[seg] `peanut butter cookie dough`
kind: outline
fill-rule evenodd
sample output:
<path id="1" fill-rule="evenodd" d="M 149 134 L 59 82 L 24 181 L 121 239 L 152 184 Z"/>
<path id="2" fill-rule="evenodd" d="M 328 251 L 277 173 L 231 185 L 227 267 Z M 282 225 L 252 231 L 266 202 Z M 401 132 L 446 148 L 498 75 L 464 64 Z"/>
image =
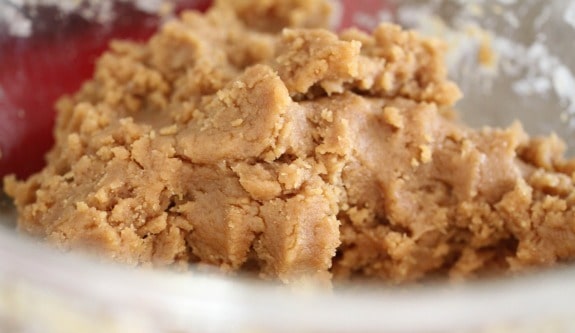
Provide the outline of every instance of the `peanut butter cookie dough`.
<path id="1" fill-rule="evenodd" d="M 8 176 L 4 188 L 15 200 L 19 214 L 19 231 L 44 239 L 64 250 L 82 248 L 130 265 L 183 266 L 196 262 L 216 265 L 230 272 L 255 267 L 261 276 L 289 282 L 302 276 L 371 277 L 397 284 L 439 274 L 459 278 L 549 265 L 575 258 L 575 161 L 563 159 L 563 144 L 557 137 L 529 138 L 518 123 L 506 129 L 470 129 L 454 120 L 453 104 L 461 97 L 458 88 L 446 78 L 441 43 L 384 23 L 370 34 L 351 29 L 338 35 L 325 29 L 330 8 L 322 1 L 229 1 L 218 1 L 207 13 L 185 12 L 180 19 L 167 24 L 146 44 L 115 42 L 98 63 L 94 76 L 77 94 L 59 101 L 55 146 L 48 156 L 46 169 L 22 182 Z"/>

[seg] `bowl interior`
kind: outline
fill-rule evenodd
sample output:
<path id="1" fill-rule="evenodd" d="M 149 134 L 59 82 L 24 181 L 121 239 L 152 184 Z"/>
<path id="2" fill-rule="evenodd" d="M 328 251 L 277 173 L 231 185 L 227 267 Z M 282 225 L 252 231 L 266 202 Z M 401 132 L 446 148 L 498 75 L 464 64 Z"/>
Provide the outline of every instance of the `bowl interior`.
<path id="1" fill-rule="evenodd" d="M 127 270 L 73 257 L 62 257 L 28 240 L 22 241 L 6 228 L 0 228 L 0 295 L 19 285 L 25 296 L 12 295 L 16 301 L 41 298 L 64 309 L 59 316 L 73 309 L 68 315 L 92 324 L 104 322 L 98 318 L 104 318 L 117 327 L 137 327 L 142 332 L 186 331 L 195 325 L 208 331 L 223 331 L 232 328 L 284 331 L 309 329 L 317 332 L 362 330 L 367 332 L 389 327 L 394 332 L 431 331 L 436 332 L 476 331 L 485 326 L 510 327 L 509 332 L 520 332 L 527 325 L 513 331 L 513 324 L 528 319 L 544 323 L 554 319 L 575 318 L 567 300 L 575 297 L 574 268 L 509 280 L 489 281 L 458 286 L 434 285 L 427 288 L 408 290 L 374 290 L 355 287 L 353 292 L 338 291 L 336 295 L 316 294 L 289 296 L 266 284 L 260 285 L 238 279 L 208 279 L 201 273 L 178 275 L 167 272 L 135 274 Z M 397 1 L 381 10 L 358 11 L 353 13 L 353 21 L 368 30 L 381 20 L 392 20 L 432 36 L 439 36 L 447 40 L 450 76 L 460 84 L 465 96 L 458 104 L 463 120 L 474 126 L 507 126 L 518 118 L 531 135 L 548 135 L 554 131 L 568 143 L 567 155 L 575 156 L 575 62 L 570 41 L 575 38 L 575 1 L 452 1 Z M 49 83 L 57 89 L 42 101 L 76 89 L 79 78 L 58 77 L 54 72 L 31 77 L 33 71 L 17 60 L 0 72 L 0 108 L 20 110 L 36 106 L 25 99 L 8 101 L 6 92 L 22 88 L 32 78 L 36 84 L 45 85 L 48 77 L 59 81 Z M 13 228 L 15 218 L 4 197 L 0 202 L 0 222 Z M 10 45 L 28 51 L 29 39 L 12 35 Z M 19 302 L 14 317 L 13 321 L 23 320 L 27 310 Z M 0 296 L 0 312 L 14 305 Z M 6 30 L 0 30 L 0 42 L 7 43 Z M 38 48 L 40 61 L 51 57 Z M 486 61 L 482 52 L 493 55 L 492 61 Z M 94 47 L 93 54 L 100 52 L 104 43 Z M 39 315 L 39 321 L 49 322 L 49 317 Z M 575 326 L 570 322 L 563 326 L 567 331 Z M 50 130 L 51 125 L 37 130 Z"/>

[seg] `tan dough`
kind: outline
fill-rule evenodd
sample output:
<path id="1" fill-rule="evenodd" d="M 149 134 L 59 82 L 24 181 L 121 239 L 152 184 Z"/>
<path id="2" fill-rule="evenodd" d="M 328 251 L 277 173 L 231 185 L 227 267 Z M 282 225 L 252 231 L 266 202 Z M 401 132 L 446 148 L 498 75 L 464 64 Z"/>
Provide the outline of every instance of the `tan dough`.
<path id="1" fill-rule="evenodd" d="M 563 143 L 555 137 L 530 139 L 517 123 L 507 129 L 470 129 L 453 120 L 453 105 L 461 96 L 456 86 L 446 79 L 441 43 L 385 23 L 370 34 L 349 30 L 337 35 L 324 29 L 329 8 L 322 1 L 229 1 L 219 1 L 208 13 L 186 12 L 180 19 L 167 24 L 146 44 L 115 42 L 98 62 L 95 74 L 75 96 L 60 100 L 55 144 L 44 170 L 22 182 L 9 177 L 4 184 L 18 206 L 20 231 L 46 240 L 62 249 L 90 249 L 107 258 L 133 265 L 184 266 L 195 261 L 216 265 L 230 272 L 254 267 L 262 276 L 289 282 L 302 276 L 373 277 L 397 284 L 439 274 L 459 278 L 549 265 L 575 257 L 574 161 L 563 160 Z"/>

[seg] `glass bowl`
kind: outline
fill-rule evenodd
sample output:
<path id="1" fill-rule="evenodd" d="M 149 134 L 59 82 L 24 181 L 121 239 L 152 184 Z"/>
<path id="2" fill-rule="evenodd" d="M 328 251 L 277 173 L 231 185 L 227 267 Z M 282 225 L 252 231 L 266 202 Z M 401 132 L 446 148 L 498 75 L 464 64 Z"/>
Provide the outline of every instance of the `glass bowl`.
<path id="1" fill-rule="evenodd" d="M 225 277 L 205 269 L 194 269 L 184 273 L 135 269 L 103 263 L 75 254 L 63 254 L 14 233 L 15 216 L 8 201 L 3 198 L 0 208 L 0 332 L 9 332 L 318 332 L 575 332 L 575 267 L 569 266 L 518 276 L 454 284 L 445 282 L 401 287 L 366 285 L 341 286 L 332 291 L 290 288 L 240 277 Z M 531 135 L 556 133 L 568 143 L 570 156 L 575 152 L 575 63 L 570 44 L 575 38 L 575 1 L 503 0 L 354 1 L 337 1 L 341 25 L 355 24 L 368 29 L 387 19 L 447 40 L 449 50 L 447 59 L 451 76 L 461 87 L 466 97 L 457 106 L 464 121 L 476 126 L 507 126 L 517 118 Z M 5 126 L 7 117 L 18 117 L 32 121 L 20 126 L 33 126 L 32 131 L 51 131 L 51 117 L 31 117 L 34 108 L 43 108 L 61 94 L 74 91 L 82 79 L 89 75 L 95 56 L 104 49 L 110 36 L 144 39 L 166 16 L 158 17 L 155 13 L 163 10 L 162 1 L 39 1 L 52 6 L 34 12 L 26 1 L 0 0 L 0 131 L 23 147 L 20 168 L 6 172 L 31 173 L 39 152 L 49 148 L 50 142 L 30 142 L 18 137 L 21 128 Z M 89 57 L 69 38 L 71 32 L 82 31 Z M 173 4 L 184 7 L 206 6 L 206 1 L 181 1 Z M 53 64 L 42 71 L 33 66 L 39 62 Z M 64 75 L 55 75 L 57 66 L 68 68 Z M 133 30 L 134 19 L 142 29 Z"/>

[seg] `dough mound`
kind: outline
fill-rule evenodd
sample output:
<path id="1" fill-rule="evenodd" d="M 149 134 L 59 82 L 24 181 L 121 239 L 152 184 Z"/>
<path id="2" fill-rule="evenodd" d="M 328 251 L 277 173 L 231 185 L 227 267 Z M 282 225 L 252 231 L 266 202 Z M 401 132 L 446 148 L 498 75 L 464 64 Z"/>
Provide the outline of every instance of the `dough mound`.
<path id="1" fill-rule="evenodd" d="M 436 275 L 460 278 L 545 266 L 575 258 L 575 162 L 563 159 L 563 144 L 557 137 L 529 138 L 518 123 L 507 129 L 470 129 L 454 120 L 453 104 L 461 97 L 458 88 L 446 78 L 442 43 L 384 23 L 370 34 L 350 29 L 338 35 L 325 29 L 330 8 L 323 1 L 219 1 L 206 14 L 190 11 L 166 25 L 147 43 L 114 42 L 97 64 L 94 76 L 76 95 L 59 100 L 55 147 L 47 156 L 48 166 L 25 181 L 7 178 L 4 185 L 18 207 L 20 232 L 42 238 L 64 250 L 83 249 L 131 265 L 186 267 L 190 263 L 208 263 L 227 271 L 250 270 L 264 277 L 290 282 L 303 276 L 332 276 L 341 280 L 364 276 L 398 284 Z"/>

